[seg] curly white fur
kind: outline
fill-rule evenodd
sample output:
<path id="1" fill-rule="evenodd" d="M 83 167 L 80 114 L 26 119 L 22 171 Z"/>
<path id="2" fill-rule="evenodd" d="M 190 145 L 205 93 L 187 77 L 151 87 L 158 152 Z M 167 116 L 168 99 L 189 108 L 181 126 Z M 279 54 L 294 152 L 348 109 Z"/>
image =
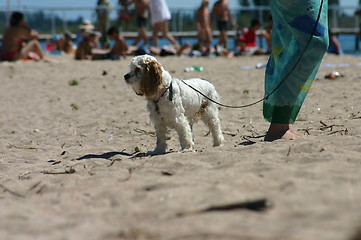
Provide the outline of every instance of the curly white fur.
<path id="1" fill-rule="evenodd" d="M 128 83 L 138 95 L 144 95 L 148 101 L 147 107 L 150 113 L 150 117 L 156 129 L 157 142 L 155 150 L 149 153 L 153 155 L 165 153 L 167 148 L 166 141 L 167 128 L 172 128 L 176 130 L 178 134 L 182 151 L 192 151 L 194 147 L 192 132 L 192 126 L 195 121 L 200 118 L 209 128 L 212 134 L 214 146 L 220 146 L 224 140 L 221 129 L 220 122 L 218 115 L 218 108 L 215 104 L 199 94 L 179 80 L 172 77 L 159 63 L 154 57 L 147 55 L 141 55 L 133 58 L 129 66 L 131 71 L 124 76 L 127 85 Z M 197 78 L 184 80 L 190 85 L 203 93 L 208 97 L 214 100 L 218 101 L 219 97 L 213 85 L 209 82 L 205 80 Z"/>

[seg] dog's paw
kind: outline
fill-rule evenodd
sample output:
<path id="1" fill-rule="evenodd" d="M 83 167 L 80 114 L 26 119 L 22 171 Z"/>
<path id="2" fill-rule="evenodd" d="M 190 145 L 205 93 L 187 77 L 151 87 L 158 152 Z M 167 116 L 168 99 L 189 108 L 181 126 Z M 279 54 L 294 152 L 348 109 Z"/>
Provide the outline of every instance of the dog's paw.
<path id="1" fill-rule="evenodd" d="M 159 155 L 164 154 L 166 153 L 165 149 L 156 149 L 152 151 L 148 151 L 147 154 L 147 155 L 151 155 L 151 156 L 155 155 Z"/>
<path id="2" fill-rule="evenodd" d="M 194 152 L 196 151 L 192 148 L 184 148 L 186 149 L 183 149 L 179 152 L 183 153 Z"/>
<path id="3" fill-rule="evenodd" d="M 214 141 L 213 147 L 219 147 L 224 145 L 224 139 L 223 141 L 215 142 Z"/>
<path id="4" fill-rule="evenodd" d="M 217 139 L 214 139 L 213 146 L 214 147 L 223 146 L 223 144 L 225 141 L 223 137 L 223 136 Z"/>

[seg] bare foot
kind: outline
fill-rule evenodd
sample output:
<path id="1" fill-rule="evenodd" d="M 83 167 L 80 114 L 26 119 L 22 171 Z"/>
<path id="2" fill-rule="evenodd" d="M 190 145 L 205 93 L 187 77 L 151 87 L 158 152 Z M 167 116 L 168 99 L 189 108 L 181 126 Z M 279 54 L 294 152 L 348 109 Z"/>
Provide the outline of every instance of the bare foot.
<path id="1" fill-rule="evenodd" d="M 291 133 L 292 133 L 300 137 L 303 137 L 304 135 L 293 128 L 292 129 L 292 124 L 290 129 Z"/>
<path id="2" fill-rule="evenodd" d="M 271 123 L 271 124 L 268 130 L 264 139 L 264 141 L 273 141 L 279 139 L 294 140 L 303 136 L 300 132 L 299 134 L 295 129 L 294 131 L 292 124 L 281 124 Z"/>

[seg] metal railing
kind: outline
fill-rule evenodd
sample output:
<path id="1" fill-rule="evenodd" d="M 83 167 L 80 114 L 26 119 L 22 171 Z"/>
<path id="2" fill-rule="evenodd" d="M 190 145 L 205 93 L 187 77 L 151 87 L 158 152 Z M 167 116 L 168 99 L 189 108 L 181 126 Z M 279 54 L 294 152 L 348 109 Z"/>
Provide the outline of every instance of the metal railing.
<path id="1" fill-rule="evenodd" d="M 7 23 L 9 16 L 8 11 L 19 11 L 24 12 L 25 15 L 31 15 L 31 13 L 41 12 L 50 18 L 49 22 L 44 23 L 47 27 L 46 32 L 52 34 L 69 30 L 69 23 L 72 19 L 74 22 L 77 16 L 90 20 L 94 23 L 96 23 L 96 19 L 95 8 L 89 7 L 68 7 L 64 8 L 52 7 L 39 7 L 29 6 L 11 7 L 8 9 L 4 6 L 0 6 L 0 13 L 5 13 Z M 331 29 L 359 29 L 359 17 L 354 15 L 354 11 L 359 8 L 361 8 L 361 6 L 346 6 L 342 7 L 333 5 L 335 6 L 329 6 L 329 24 Z M 250 19 L 257 19 L 261 22 L 265 23 L 270 15 L 270 11 L 269 6 L 257 6 L 253 7 L 239 7 L 231 9 L 232 14 L 239 27 L 248 27 Z M 177 32 L 195 31 L 195 13 L 196 9 L 184 8 L 176 8 L 171 9 L 172 19 L 170 22 L 170 31 Z M 113 24 L 122 24 L 117 21 L 117 13 L 120 7 L 112 7 L 110 11 L 110 19 Z M 30 26 L 36 29 L 37 29 L 37 26 Z M 126 30 L 127 31 L 134 31 L 134 29 Z M 58 19 L 61 19 L 60 24 Z"/>

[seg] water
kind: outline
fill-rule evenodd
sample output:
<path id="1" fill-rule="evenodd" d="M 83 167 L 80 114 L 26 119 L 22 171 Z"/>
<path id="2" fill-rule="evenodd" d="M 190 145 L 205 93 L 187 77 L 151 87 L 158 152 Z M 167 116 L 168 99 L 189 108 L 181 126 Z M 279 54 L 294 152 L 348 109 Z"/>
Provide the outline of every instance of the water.
<path id="1" fill-rule="evenodd" d="M 346 54 L 357 55 L 357 56 L 361 55 L 361 48 L 358 52 L 357 50 L 356 52 L 356 36 L 351 34 L 339 34 L 338 38 L 340 42 L 344 53 Z M 197 42 L 197 38 L 183 38 L 178 42 L 181 44 L 188 42 L 193 45 Z M 258 38 L 257 41 L 257 45 L 261 47 L 266 49 L 267 48 L 267 44 L 264 38 Z M 228 43 L 229 49 L 233 49 L 235 45 L 235 42 L 233 38 L 228 38 Z M 160 46 L 168 45 L 170 44 L 167 40 L 161 39 L 160 38 L 159 44 L 160 42 Z M 214 38 L 212 44 L 213 47 L 218 41 L 218 38 Z M 131 45 L 133 42 L 133 40 L 126 40 L 127 44 Z M 360 49 L 361 47 L 361 42 L 359 43 Z"/>
<path id="2" fill-rule="evenodd" d="M 356 36 L 354 35 L 347 34 L 343 34 L 338 36 L 339 40 L 341 43 L 342 48 L 344 52 L 349 53 L 356 52 L 355 43 L 356 45 Z M 361 45 L 359 42 L 359 46 L 361 47 Z"/>
<path id="3" fill-rule="evenodd" d="M 344 53 L 359 56 L 361 56 L 361 50 L 357 51 L 356 52 L 355 40 L 356 42 L 356 37 L 355 35 L 347 34 L 340 34 L 338 37 L 341 43 Z M 197 42 L 197 38 L 183 38 L 178 42 L 181 44 L 188 42 L 193 45 Z M 267 45 L 264 39 L 258 39 L 258 46 L 260 46 L 267 49 Z M 234 49 L 234 39 L 232 38 L 228 38 L 228 45 L 230 49 Z M 163 39 L 160 39 L 159 42 L 160 46 L 168 45 L 170 44 L 167 40 Z M 214 38 L 212 43 L 213 47 L 218 41 L 218 38 Z M 45 51 L 46 42 L 41 42 L 42 49 Z M 128 43 L 126 44 L 131 45 L 133 42 L 133 40 L 129 39 L 125 41 Z M 51 53 L 55 55 L 61 54 L 58 52 Z M 359 45 L 361 48 L 361 41 Z"/>

